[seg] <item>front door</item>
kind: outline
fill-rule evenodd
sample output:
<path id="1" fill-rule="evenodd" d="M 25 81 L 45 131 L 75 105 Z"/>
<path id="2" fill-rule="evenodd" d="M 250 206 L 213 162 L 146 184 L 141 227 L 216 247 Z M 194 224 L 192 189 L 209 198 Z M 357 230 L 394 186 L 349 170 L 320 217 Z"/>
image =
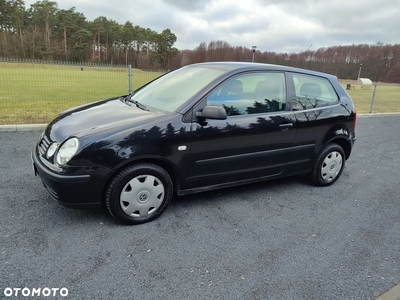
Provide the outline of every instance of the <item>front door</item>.
<path id="1" fill-rule="evenodd" d="M 251 179 L 255 178 L 272 176 L 281 174 L 285 169 L 288 154 L 291 149 L 295 134 L 295 118 L 293 112 L 286 110 L 286 87 L 284 73 L 270 72 L 258 72 L 239 75 L 226 81 L 207 96 L 205 105 L 218 105 L 224 107 L 228 116 L 226 120 L 214 120 L 208 119 L 203 122 L 193 122 L 192 129 L 191 164 L 190 176 L 187 181 L 188 188 L 195 188 L 201 186 L 211 186 Z"/>

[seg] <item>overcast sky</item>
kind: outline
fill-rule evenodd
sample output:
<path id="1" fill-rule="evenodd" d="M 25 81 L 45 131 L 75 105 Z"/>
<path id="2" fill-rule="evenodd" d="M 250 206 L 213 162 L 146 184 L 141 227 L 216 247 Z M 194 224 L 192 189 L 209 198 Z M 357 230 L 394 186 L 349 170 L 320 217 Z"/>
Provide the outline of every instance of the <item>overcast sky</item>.
<path id="1" fill-rule="evenodd" d="M 301 52 L 307 50 L 312 43 L 310 50 L 316 50 L 321 47 L 357 44 L 374 44 L 378 42 L 386 44 L 400 44 L 400 0 L 274 0 L 135 0 L 56 0 L 59 9 L 68 9 L 75 6 L 77 12 L 82 12 L 89 21 L 101 15 L 123 24 L 128 21 L 145 28 L 149 28 L 158 32 L 168 28 L 178 37 L 174 46 L 180 50 L 187 49 L 193 49 L 203 42 L 209 43 L 214 40 L 223 40 L 234 46 L 242 46 L 250 48 L 255 44 L 260 51 L 273 51 L 279 53 Z M 37 0 L 25 0 L 27 7 Z"/>

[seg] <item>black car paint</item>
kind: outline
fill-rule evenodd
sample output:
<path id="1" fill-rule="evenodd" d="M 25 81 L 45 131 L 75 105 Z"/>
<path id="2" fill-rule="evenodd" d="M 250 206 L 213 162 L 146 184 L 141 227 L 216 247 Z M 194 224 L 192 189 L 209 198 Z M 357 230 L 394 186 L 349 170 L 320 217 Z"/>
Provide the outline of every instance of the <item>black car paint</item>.
<path id="1" fill-rule="evenodd" d="M 182 115 L 175 113 L 168 114 L 141 110 L 135 106 L 130 107 L 123 103 L 120 98 L 115 98 L 97 102 L 95 104 L 80 108 L 61 115 L 46 127 L 44 135 L 50 137 L 52 141 L 60 143 L 70 137 L 78 137 L 82 146 L 67 168 L 62 168 L 58 175 L 51 172 L 46 172 L 47 168 L 41 168 L 45 162 L 45 158 L 38 155 L 37 146 L 33 154 L 34 161 L 40 175 L 46 186 L 59 191 L 57 200 L 68 206 L 73 206 L 79 203 L 87 205 L 91 203 L 99 203 L 102 197 L 103 190 L 107 182 L 116 171 L 131 162 L 140 160 L 157 161 L 174 173 L 187 159 L 190 148 L 186 152 L 177 151 L 180 144 L 190 144 L 190 133 L 191 123 L 182 123 Z M 77 183 L 72 190 L 61 183 L 67 181 Z M 189 169 L 182 166 L 183 171 Z M 81 124 L 86 121 L 85 126 Z"/>
<path id="2" fill-rule="evenodd" d="M 179 195 L 291 175 L 310 172 L 316 154 L 329 142 L 335 141 L 343 147 L 348 159 L 354 140 L 354 127 L 355 112 L 351 101 L 335 77 L 315 72 L 284 67 L 258 64 L 210 64 L 210 66 L 229 70 L 224 76 L 217 79 L 182 106 L 176 112 L 148 111 L 142 110 L 133 105 L 129 106 L 120 98 L 109 99 L 72 109 L 61 115 L 48 125 L 44 133 L 52 141 L 61 143 L 70 137 L 78 137 L 80 142 L 79 151 L 66 167 L 54 170 L 44 156 L 38 155 L 38 144 L 32 154 L 34 163 L 38 173 L 51 195 L 64 205 L 72 207 L 95 204 L 102 202 L 105 187 L 114 174 L 122 168 L 135 162 L 153 162 L 167 170 L 173 180 L 175 193 Z M 304 111 L 291 111 L 291 100 L 294 94 L 294 87 L 287 82 L 287 104 L 285 112 L 234 116 L 226 120 L 203 119 L 196 116 L 206 105 L 205 96 L 216 86 L 236 74 L 251 71 L 282 71 L 288 76 L 293 72 L 299 72 L 327 78 L 335 88 L 341 100 L 337 105 Z"/>

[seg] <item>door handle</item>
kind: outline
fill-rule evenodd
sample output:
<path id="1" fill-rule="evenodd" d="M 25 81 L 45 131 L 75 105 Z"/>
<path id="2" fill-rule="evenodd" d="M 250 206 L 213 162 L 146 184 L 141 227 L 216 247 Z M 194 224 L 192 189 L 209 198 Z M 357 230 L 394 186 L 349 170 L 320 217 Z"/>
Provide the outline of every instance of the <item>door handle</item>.
<path id="1" fill-rule="evenodd" d="M 284 123 L 286 124 L 282 124 L 278 126 L 280 127 L 282 131 L 286 131 L 290 128 L 293 127 L 293 123 Z"/>

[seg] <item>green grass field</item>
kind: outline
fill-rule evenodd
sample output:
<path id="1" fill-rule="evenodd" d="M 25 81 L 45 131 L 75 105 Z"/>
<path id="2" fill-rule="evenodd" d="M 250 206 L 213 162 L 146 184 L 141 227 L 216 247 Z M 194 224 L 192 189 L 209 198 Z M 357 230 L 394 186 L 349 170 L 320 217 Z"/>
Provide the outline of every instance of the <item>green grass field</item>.
<path id="1" fill-rule="evenodd" d="M 400 112 L 400 85 L 387 84 L 383 83 L 378 83 L 376 90 L 373 106 L 372 113 L 385 113 Z M 362 89 L 361 86 L 355 86 L 355 89 L 347 90 L 348 93 L 352 99 L 355 104 L 358 113 L 369 113 L 371 102 L 373 96 L 374 86 L 369 89 Z M 346 88 L 344 83 L 344 88 Z"/>
<path id="2" fill-rule="evenodd" d="M 128 68 L 94 67 L 84 66 L 82 71 L 80 66 L 0 62 L 0 125 L 21 124 L 32 124 L 47 123 L 65 109 L 85 103 L 128 93 Z M 378 84 L 373 110 L 374 113 L 391 112 L 400 112 L 400 85 L 388 85 Z M 373 93 L 373 87 L 369 90 L 364 90 L 356 85 L 356 89 L 348 91 L 356 106 L 358 113 L 368 113 Z M 134 89 L 163 74 L 158 72 L 145 72 L 138 70 L 133 70 L 132 85 Z"/>
<path id="3" fill-rule="evenodd" d="M 62 111 L 73 106 L 115 96 L 127 94 L 129 88 L 127 68 L 94 67 L 83 66 L 83 72 L 80 66 L 55 65 L 47 64 L 10 63 L 0 62 L 0 125 L 11 124 L 23 124 L 46 123 L 55 117 Z M 157 72 L 145 72 L 138 70 L 133 70 L 132 85 L 134 90 L 163 73 Z"/>

